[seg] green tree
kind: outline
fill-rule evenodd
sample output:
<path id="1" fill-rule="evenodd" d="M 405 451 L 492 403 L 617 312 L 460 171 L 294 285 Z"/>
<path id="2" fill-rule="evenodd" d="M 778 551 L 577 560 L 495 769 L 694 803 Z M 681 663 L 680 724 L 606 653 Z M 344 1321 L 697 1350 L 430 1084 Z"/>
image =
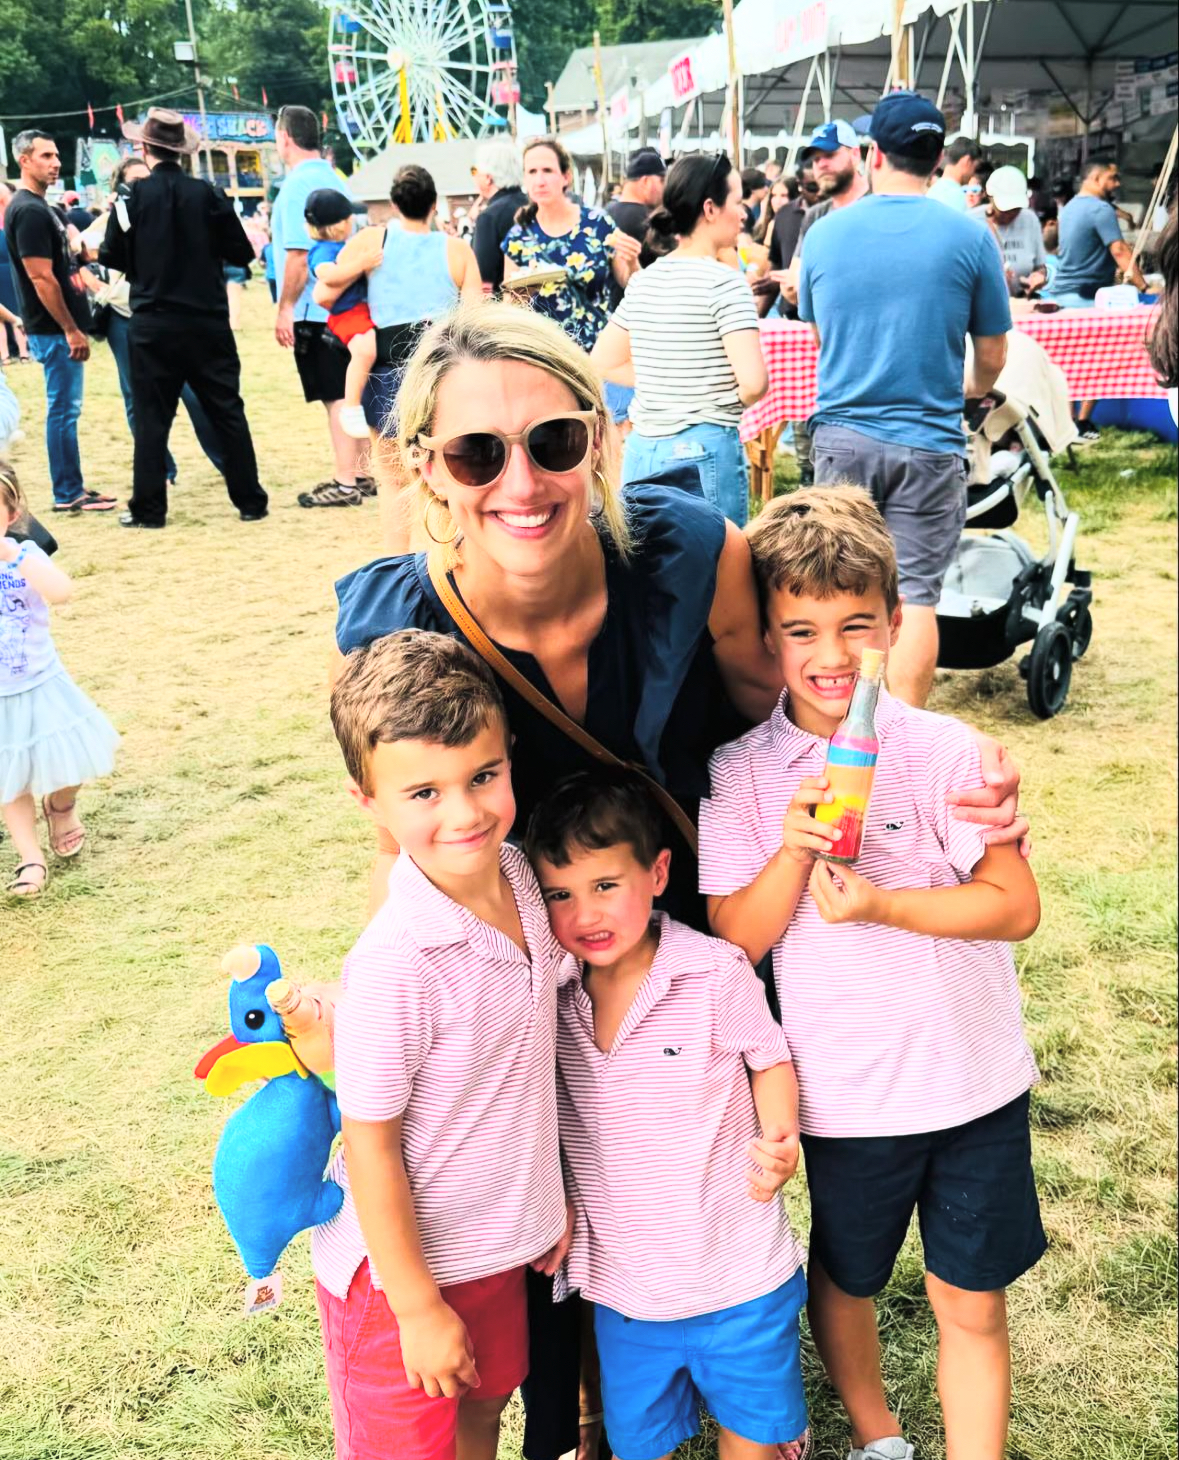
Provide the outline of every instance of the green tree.
<path id="1" fill-rule="evenodd" d="M 513 0 L 512 20 L 516 43 L 522 104 L 531 111 L 543 111 L 546 100 L 546 81 L 556 82 L 573 49 L 591 43 L 595 22 L 594 0 Z"/>
<path id="2" fill-rule="evenodd" d="M 312 0 L 222 0 L 208 8 L 202 26 L 205 69 L 216 74 L 221 93 L 220 105 L 232 100 L 231 81 L 237 84 L 242 103 L 260 104 L 264 89 L 272 110 L 284 104 L 305 105 L 317 113 L 333 111 L 327 49 L 328 10 Z"/>
<path id="3" fill-rule="evenodd" d="M 603 45 L 640 43 L 647 41 L 696 37 L 709 34 L 721 27 L 722 7 L 714 0 L 597 0 L 597 23 Z"/>

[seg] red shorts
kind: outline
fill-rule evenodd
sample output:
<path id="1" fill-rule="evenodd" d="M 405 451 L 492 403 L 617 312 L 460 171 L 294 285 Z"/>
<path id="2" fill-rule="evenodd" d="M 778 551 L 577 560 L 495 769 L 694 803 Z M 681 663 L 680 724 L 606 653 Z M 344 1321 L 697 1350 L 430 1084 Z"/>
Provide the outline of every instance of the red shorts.
<path id="1" fill-rule="evenodd" d="M 355 336 L 374 330 L 375 326 L 367 302 L 362 301 L 339 314 L 330 314 L 327 321 L 327 329 L 346 346 Z"/>
<path id="2" fill-rule="evenodd" d="M 372 1286 L 367 1259 L 356 1271 L 345 1302 L 316 1283 L 338 1460 L 455 1460 L 459 1399 L 431 1398 L 408 1384 L 400 1350 L 398 1326 L 383 1292 Z M 472 1344 L 481 1385 L 468 1396 L 479 1401 L 509 1396 L 526 1378 L 528 1370 L 528 1336 L 525 1268 L 521 1268 L 441 1289 L 442 1296 L 465 1323 Z"/>

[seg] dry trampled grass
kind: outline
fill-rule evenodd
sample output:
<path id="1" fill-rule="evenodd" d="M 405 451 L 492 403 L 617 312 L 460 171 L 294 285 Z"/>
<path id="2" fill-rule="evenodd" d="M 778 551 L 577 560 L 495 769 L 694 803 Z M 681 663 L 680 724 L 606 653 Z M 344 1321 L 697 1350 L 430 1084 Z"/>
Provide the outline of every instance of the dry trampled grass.
<path id="1" fill-rule="evenodd" d="M 123 533 L 112 519 L 55 520 L 76 599 L 55 616 L 55 635 L 70 670 L 112 717 L 124 738 L 117 775 L 84 794 L 92 845 L 78 865 L 59 868 L 40 904 L 0 911 L 0 951 L 9 981 L 0 1062 L 0 1181 L 5 1239 L 0 1257 L 0 1460 L 318 1460 L 332 1452 L 305 1238 L 285 1260 L 288 1297 L 275 1317 L 246 1323 L 237 1314 L 241 1272 L 210 1196 L 210 1156 L 226 1113 L 191 1077 L 196 1057 L 225 1031 L 221 952 L 239 940 L 271 941 L 295 976 L 333 976 L 361 921 L 371 835 L 342 791 L 343 770 L 326 717 L 323 684 L 333 616 L 332 580 L 380 551 L 376 507 L 303 512 L 293 495 L 328 472 L 321 408 L 303 406 L 292 367 L 268 334 L 269 309 L 253 285 L 242 338 L 248 408 L 274 510 L 266 523 L 241 525 L 182 420 L 175 433 L 181 480 L 167 532 Z M 1086 517 L 1080 559 L 1096 572 L 1096 634 L 1063 716 L 1044 725 L 1031 719 L 1014 664 L 940 682 L 934 703 L 1001 736 L 1022 765 L 1046 912 L 1041 932 L 1019 952 L 1030 1032 L 1046 1078 L 1034 1097 L 1035 1146 L 1051 1252 L 1012 1293 L 1016 1388 L 1010 1454 L 1020 1460 L 1162 1460 L 1175 1454 L 1175 453 L 1123 437 L 1088 453 L 1065 485 Z M 923 1460 L 943 1453 L 933 1392 L 933 1341 L 916 1246 L 909 1245 L 881 1310 L 888 1380 Z M 88 372 L 82 443 L 90 484 L 124 492 L 131 451 L 110 360 L 101 345 Z M 27 413 L 17 464 L 35 508 L 48 509 L 39 371 L 8 371 Z M 820 1456 L 844 1454 L 847 1433 L 813 1362 L 807 1365 Z M 805 1192 L 797 1186 L 790 1205 L 805 1232 Z M 516 1455 L 515 1426 L 501 1452 Z"/>

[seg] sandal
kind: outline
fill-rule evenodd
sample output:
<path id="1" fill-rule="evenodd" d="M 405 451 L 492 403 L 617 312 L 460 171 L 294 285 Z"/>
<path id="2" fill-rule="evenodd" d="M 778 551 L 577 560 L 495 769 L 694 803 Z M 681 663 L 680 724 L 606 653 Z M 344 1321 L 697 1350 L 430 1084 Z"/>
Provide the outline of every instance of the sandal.
<path id="1" fill-rule="evenodd" d="M 64 808 L 53 806 L 52 793 L 48 793 L 41 801 L 42 809 L 49 831 L 50 846 L 55 856 L 62 860 L 72 859 L 82 851 L 86 841 L 86 829 L 79 823 L 59 836 L 56 831 L 56 818 L 68 817 L 75 810 L 77 803 L 76 797 Z"/>
<path id="2" fill-rule="evenodd" d="M 361 494 L 354 486 L 346 486 L 334 480 L 321 482 L 311 491 L 298 494 L 297 499 L 298 505 L 305 508 L 360 505 L 362 498 Z"/>
<path id="3" fill-rule="evenodd" d="M 20 899 L 34 899 L 42 895 L 48 882 L 48 868 L 46 863 L 41 861 L 33 861 L 17 866 L 13 880 L 8 883 L 6 890 L 10 897 Z M 33 879 L 22 877 L 23 873 L 34 868 L 39 869 L 43 875 L 39 882 Z"/>

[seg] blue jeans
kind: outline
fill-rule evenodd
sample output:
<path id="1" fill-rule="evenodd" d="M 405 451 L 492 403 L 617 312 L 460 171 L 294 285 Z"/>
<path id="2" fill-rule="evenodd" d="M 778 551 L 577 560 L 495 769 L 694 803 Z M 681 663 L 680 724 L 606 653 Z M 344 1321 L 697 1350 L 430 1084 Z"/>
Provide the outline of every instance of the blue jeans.
<path id="1" fill-rule="evenodd" d="M 632 430 L 625 443 L 623 470 L 624 485 L 644 479 L 670 463 L 695 465 L 699 471 L 703 495 L 737 525 L 743 527 L 748 520 L 748 462 L 737 428 L 703 424 L 689 427 L 669 437 L 649 437 Z"/>
<path id="2" fill-rule="evenodd" d="M 71 359 L 69 346 L 64 334 L 48 335 L 29 335 L 30 353 L 43 367 L 47 402 L 46 423 L 46 444 L 55 504 L 65 506 L 77 500 L 85 492 L 77 435 L 77 423 L 81 413 L 84 383 L 84 364 Z"/>
<path id="3" fill-rule="evenodd" d="M 135 433 L 134 411 L 131 381 L 129 319 L 111 309 L 108 325 L 107 341 L 115 361 L 128 426 L 133 438 Z M 181 390 L 181 399 L 189 415 L 198 443 L 217 472 L 224 475 L 221 449 L 218 436 L 191 387 L 186 384 Z M 168 482 L 175 482 L 178 468 L 169 449 L 166 454 L 166 474 Z"/>

